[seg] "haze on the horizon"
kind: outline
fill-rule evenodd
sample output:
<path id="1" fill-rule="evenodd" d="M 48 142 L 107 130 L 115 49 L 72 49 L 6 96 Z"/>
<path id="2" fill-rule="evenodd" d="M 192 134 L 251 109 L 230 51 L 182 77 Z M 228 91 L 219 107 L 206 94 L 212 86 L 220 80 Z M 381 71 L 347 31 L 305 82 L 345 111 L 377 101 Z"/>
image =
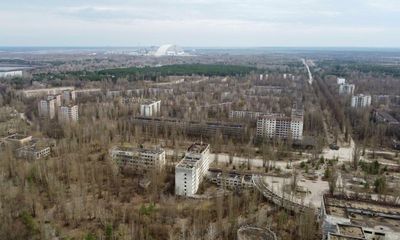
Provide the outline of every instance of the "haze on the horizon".
<path id="1" fill-rule="evenodd" d="M 159 45 L 166 43 L 173 43 L 185 46 L 222 46 L 226 47 L 283 46 L 391 47 L 400 47 L 400 1 L 396 0 L 234 0 L 136 0 L 132 1 L 112 0 L 57 0 L 20 0 L 18 1 L 1 1 L 0 6 L 0 46 L 136 46 Z"/>

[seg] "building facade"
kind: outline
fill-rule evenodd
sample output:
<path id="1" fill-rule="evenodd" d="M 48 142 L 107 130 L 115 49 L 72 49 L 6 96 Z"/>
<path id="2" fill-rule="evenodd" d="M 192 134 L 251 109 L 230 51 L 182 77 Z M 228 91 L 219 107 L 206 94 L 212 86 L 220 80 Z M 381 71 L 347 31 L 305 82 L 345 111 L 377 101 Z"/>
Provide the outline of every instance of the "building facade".
<path id="1" fill-rule="evenodd" d="M 360 108 L 367 107 L 371 105 L 371 97 L 370 95 L 366 95 L 360 94 L 358 95 L 352 96 L 351 103 L 351 107 L 356 108 Z"/>
<path id="2" fill-rule="evenodd" d="M 147 149 L 127 147 L 113 147 L 110 152 L 112 159 L 117 162 L 118 166 L 123 167 L 139 169 L 160 169 L 164 166 L 166 162 L 165 157 L 165 151 L 162 149 Z"/>
<path id="3" fill-rule="evenodd" d="M 58 120 L 61 122 L 77 122 L 79 118 L 78 111 L 78 105 L 69 105 L 65 106 L 61 106 L 59 109 L 58 116 Z"/>
<path id="4" fill-rule="evenodd" d="M 351 95 L 354 94 L 355 86 L 354 84 L 348 84 L 344 83 L 346 84 L 340 84 L 339 87 L 339 94 L 347 95 Z"/>
<path id="5" fill-rule="evenodd" d="M 191 196 L 197 193 L 200 184 L 207 173 L 210 165 L 212 161 L 210 157 L 210 148 L 209 144 L 199 143 L 193 143 L 188 149 L 183 159 L 176 165 L 175 170 L 175 194 L 182 196 Z"/>
<path id="6" fill-rule="evenodd" d="M 298 140 L 302 140 L 303 136 L 303 113 L 293 110 L 290 118 L 281 114 L 270 114 L 259 117 L 257 121 L 257 136 L 263 138 L 289 139 Z"/>
<path id="7" fill-rule="evenodd" d="M 149 101 L 143 102 L 140 106 L 140 114 L 141 116 L 150 117 L 157 116 L 160 112 L 161 102 L 160 100 L 158 101 Z"/>
<path id="8" fill-rule="evenodd" d="M 48 95 L 46 99 L 42 100 L 40 100 L 38 104 L 38 108 L 39 116 L 42 117 L 46 117 L 52 119 L 56 116 L 57 109 L 60 105 L 61 107 L 61 95 Z"/>
<path id="9" fill-rule="evenodd" d="M 34 97 L 46 95 L 55 95 L 60 94 L 64 91 L 71 91 L 75 89 L 74 87 L 58 87 L 54 88 L 49 88 L 37 89 L 23 90 L 22 92 L 23 96 L 28 98 L 30 97 Z"/>

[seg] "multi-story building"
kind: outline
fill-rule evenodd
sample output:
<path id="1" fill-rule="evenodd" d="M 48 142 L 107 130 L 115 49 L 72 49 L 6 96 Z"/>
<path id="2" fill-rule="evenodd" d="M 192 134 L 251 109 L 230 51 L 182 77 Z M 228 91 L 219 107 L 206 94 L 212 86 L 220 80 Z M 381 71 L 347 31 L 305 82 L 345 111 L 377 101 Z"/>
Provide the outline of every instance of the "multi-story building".
<path id="1" fill-rule="evenodd" d="M 358 95 L 352 96 L 351 103 L 351 107 L 356 108 L 360 108 L 367 107 L 371 105 L 371 97 L 370 95 L 366 95 L 360 94 Z"/>
<path id="2" fill-rule="evenodd" d="M 160 169 L 166 164 L 165 157 L 165 151 L 162 149 L 148 149 L 128 147 L 122 147 L 118 146 L 111 149 L 110 153 L 113 160 L 116 161 L 119 166 L 125 168 L 125 167 L 139 169 Z"/>
<path id="3" fill-rule="evenodd" d="M 52 119 L 55 117 L 56 113 L 58 107 L 61 106 L 61 95 L 48 95 L 46 99 L 42 100 L 40 100 L 38 104 L 38 108 L 39 116 L 42 117 L 47 117 L 51 119 Z"/>
<path id="4" fill-rule="evenodd" d="M 63 91 L 62 96 L 62 98 L 65 104 L 69 104 L 75 101 L 76 99 L 76 93 L 73 89 L 72 91 Z"/>
<path id="5" fill-rule="evenodd" d="M 147 101 L 143 101 L 140 106 L 140 112 L 141 116 L 150 117 L 156 116 L 158 115 L 160 111 L 161 102 L 160 100 L 156 101 L 148 100 Z"/>
<path id="6" fill-rule="evenodd" d="M 349 84 L 343 83 L 345 84 L 340 84 L 339 87 L 339 94 L 347 95 L 351 95 L 354 94 L 355 86 L 354 84 Z"/>
<path id="7" fill-rule="evenodd" d="M 78 105 L 69 105 L 65 106 L 61 106 L 59 109 L 58 116 L 58 120 L 61 122 L 77 122 L 79 118 L 78 111 Z"/>
<path id="8" fill-rule="evenodd" d="M 346 83 L 346 79 L 344 78 L 339 78 L 338 76 L 337 80 L 337 84 L 339 85 L 344 84 Z"/>
<path id="9" fill-rule="evenodd" d="M 302 140 L 303 136 L 303 115 L 302 111 L 292 110 L 291 118 L 281 114 L 269 114 L 259 117 L 257 124 L 257 136 L 263 138 L 269 138 L 286 139 L 290 138 L 296 140 Z"/>
<path id="10" fill-rule="evenodd" d="M 209 144 L 201 143 L 193 143 L 188 149 L 183 159 L 176 165 L 175 170 L 175 194 L 183 196 L 191 196 L 197 193 L 200 184 L 207 173 L 209 166 L 212 161 L 210 157 L 210 148 Z"/>
<path id="11" fill-rule="evenodd" d="M 247 119 L 251 120 L 252 119 L 256 119 L 264 114 L 266 114 L 261 112 L 247 111 L 230 111 L 229 118 L 236 119 L 234 118 L 241 119 Z"/>
<path id="12" fill-rule="evenodd" d="M 12 71 L 0 71 L 0 78 L 7 78 L 18 77 L 22 77 L 23 73 L 21 70 L 16 70 Z"/>

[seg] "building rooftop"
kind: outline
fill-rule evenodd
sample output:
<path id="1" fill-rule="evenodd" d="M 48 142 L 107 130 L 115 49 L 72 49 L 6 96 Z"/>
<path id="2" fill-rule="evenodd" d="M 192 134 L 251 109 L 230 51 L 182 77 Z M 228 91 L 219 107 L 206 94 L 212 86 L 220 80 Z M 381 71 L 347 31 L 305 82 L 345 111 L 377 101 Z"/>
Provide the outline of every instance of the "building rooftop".
<path id="1" fill-rule="evenodd" d="M 338 232 L 342 235 L 352 237 L 361 238 L 365 238 L 365 236 L 362 227 L 358 226 L 341 224 L 338 224 Z"/>
<path id="2" fill-rule="evenodd" d="M 210 144 L 202 143 L 195 143 L 191 145 L 187 150 L 187 152 L 194 153 L 201 153 L 205 151 L 209 145 Z"/>
<path id="3" fill-rule="evenodd" d="M 160 100 L 145 99 L 142 99 L 141 102 L 141 104 L 146 105 L 148 105 L 156 103 L 162 101 Z"/>
<path id="4" fill-rule="evenodd" d="M 380 117 L 384 118 L 384 121 L 390 123 L 394 124 L 398 124 L 400 122 L 391 115 L 387 112 L 383 110 L 376 110 L 376 114 L 380 115 Z"/>
<path id="5" fill-rule="evenodd" d="M 191 169 L 196 166 L 199 162 L 200 159 L 201 161 L 201 156 L 194 156 L 188 155 L 188 153 L 193 154 L 200 154 L 204 152 L 209 146 L 209 144 L 203 143 L 194 143 L 187 149 L 187 153 L 183 158 L 177 165 L 176 167 L 181 168 Z"/>
<path id="6" fill-rule="evenodd" d="M 22 150 L 25 151 L 37 152 L 49 147 L 49 145 L 44 143 L 45 142 L 37 142 L 39 143 L 34 143 L 34 144 L 22 147 L 17 150 L 20 151 Z"/>
<path id="7" fill-rule="evenodd" d="M 365 240 L 365 238 L 359 238 L 347 236 L 341 235 L 342 234 L 329 233 L 328 238 L 328 240 Z"/>
<path id="8" fill-rule="evenodd" d="M 14 134 L 12 134 L 4 138 L 6 140 L 21 140 L 25 139 L 32 138 L 32 136 L 25 135 L 16 133 Z"/>

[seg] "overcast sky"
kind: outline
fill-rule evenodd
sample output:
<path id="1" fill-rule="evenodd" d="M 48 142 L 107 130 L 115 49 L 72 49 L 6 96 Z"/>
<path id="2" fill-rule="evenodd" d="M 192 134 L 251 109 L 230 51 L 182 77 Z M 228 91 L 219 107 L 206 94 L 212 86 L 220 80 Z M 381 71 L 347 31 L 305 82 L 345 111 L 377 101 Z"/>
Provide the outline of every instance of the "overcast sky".
<path id="1" fill-rule="evenodd" d="M 327 46 L 386 47 L 400 47 L 400 0 L 129 0 L 0 0 L 0 46 L 145 46 L 172 43 L 184 46 L 252 47 L 269 46 Z"/>

